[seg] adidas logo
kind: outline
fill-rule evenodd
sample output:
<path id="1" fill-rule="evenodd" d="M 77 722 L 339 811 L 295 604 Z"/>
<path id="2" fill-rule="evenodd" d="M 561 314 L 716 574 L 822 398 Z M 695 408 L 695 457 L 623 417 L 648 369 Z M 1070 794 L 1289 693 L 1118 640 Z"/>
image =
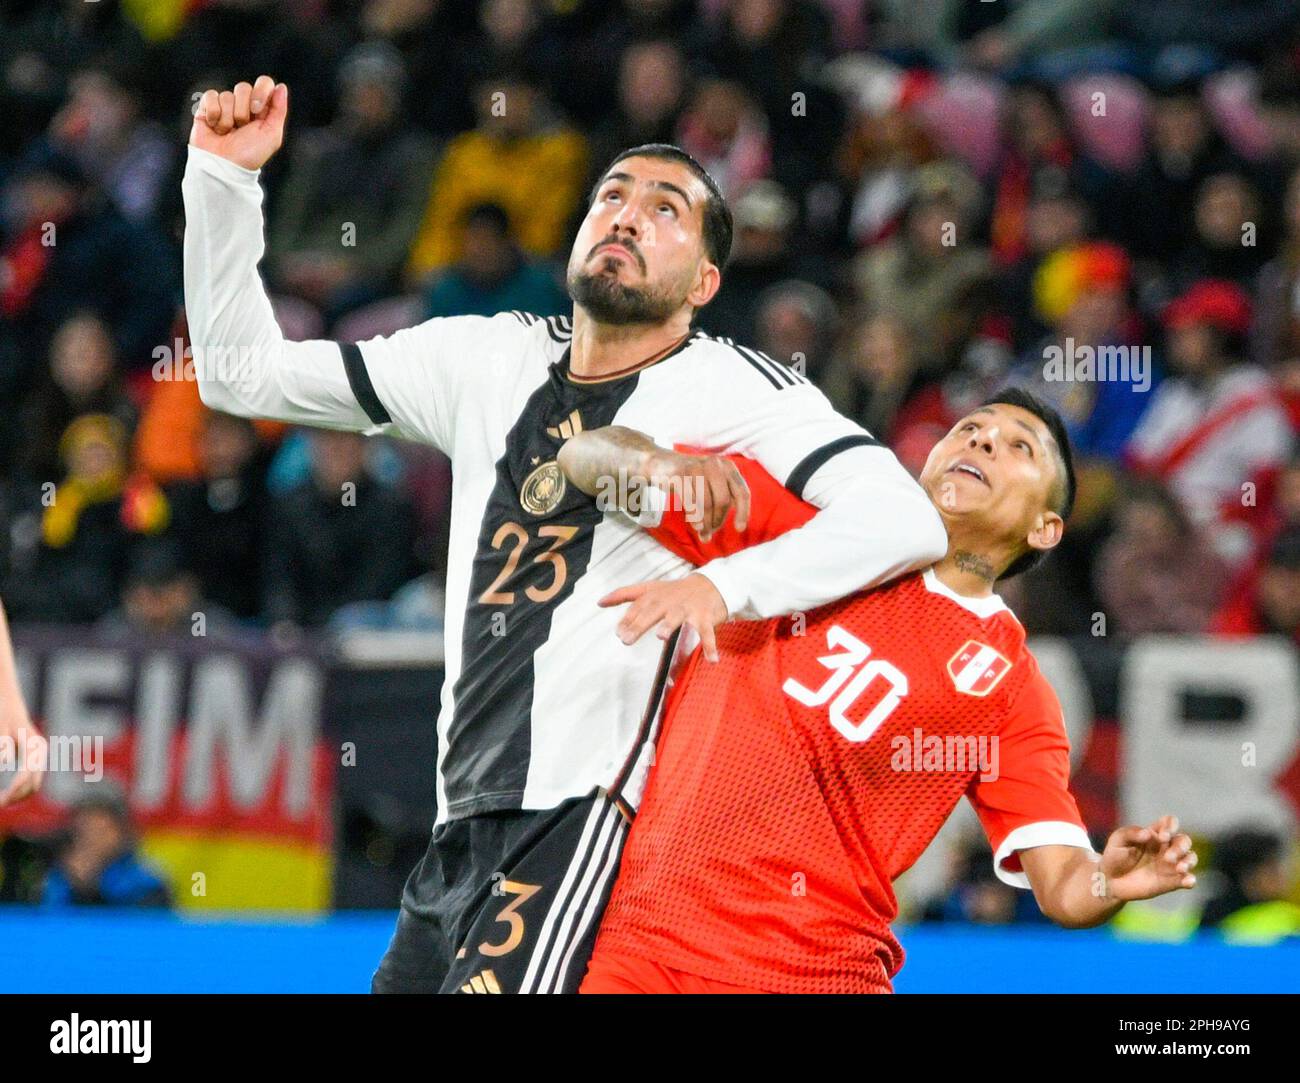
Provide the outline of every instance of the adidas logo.
<path id="1" fill-rule="evenodd" d="M 479 974 L 472 977 L 469 982 L 461 986 L 460 992 L 472 994 L 502 994 L 501 989 L 494 973 L 491 969 L 486 969 Z"/>
<path id="2" fill-rule="evenodd" d="M 569 417 L 560 423 L 558 427 L 548 427 L 545 432 L 555 439 L 569 439 L 583 431 L 579 410 L 573 410 Z"/>

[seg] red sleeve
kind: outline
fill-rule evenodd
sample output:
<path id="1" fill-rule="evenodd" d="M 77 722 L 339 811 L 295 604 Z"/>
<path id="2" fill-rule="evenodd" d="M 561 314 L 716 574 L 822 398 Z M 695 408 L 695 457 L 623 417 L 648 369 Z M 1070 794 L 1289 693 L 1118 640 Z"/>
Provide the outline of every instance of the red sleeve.
<path id="1" fill-rule="evenodd" d="M 1092 849 L 1075 801 L 1068 788 L 1069 774 L 1069 746 L 1060 705 L 1054 691 L 1030 656 L 1035 671 L 1011 708 L 1011 713 L 998 736 L 998 753 L 992 777 L 976 777 L 966 793 L 979 817 L 994 854 L 995 871 L 1001 880 L 1016 887 L 1029 888 L 1017 852 L 1040 845 L 1067 845 Z"/>
<path id="2" fill-rule="evenodd" d="M 698 566 L 772 539 L 805 523 L 817 513 L 817 508 L 795 496 L 765 470 L 755 459 L 731 454 L 727 458 L 737 466 L 750 491 L 750 518 L 745 532 L 737 531 L 734 526 L 734 510 L 729 511 L 723 526 L 706 542 L 702 542 L 688 518 L 679 494 L 674 493 L 657 527 L 648 528 L 648 533 L 673 553 Z M 687 453 L 698 453 L 694 449 L 678 446 L 674 449 Z"/>

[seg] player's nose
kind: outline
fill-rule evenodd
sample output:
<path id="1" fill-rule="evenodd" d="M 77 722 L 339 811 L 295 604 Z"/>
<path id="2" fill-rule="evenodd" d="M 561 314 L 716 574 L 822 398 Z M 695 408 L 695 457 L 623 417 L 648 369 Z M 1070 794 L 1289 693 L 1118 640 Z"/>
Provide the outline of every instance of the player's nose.
<path id="1" fill-rule="evenodd" d="M 977 448 L 996 458 L 996 452 L 999 429 L 997 424 L 979 429 L 970 435 L 970 445 L 973 449 Z"/>
<path id="2" fill-rule="evenodd" d="M 639 220 L 640 212 L 638 207 L 633 202 L 629 201 L 621 206 L 612 220 L 612 231 L 633 237 L 637 237 L 639 230 Z"/>

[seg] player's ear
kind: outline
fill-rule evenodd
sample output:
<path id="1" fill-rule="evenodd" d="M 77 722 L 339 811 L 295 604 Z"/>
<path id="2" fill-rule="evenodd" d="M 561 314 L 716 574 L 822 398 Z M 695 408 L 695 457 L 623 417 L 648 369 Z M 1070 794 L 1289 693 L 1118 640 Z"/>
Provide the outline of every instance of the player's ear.
<path id="1" fill-rule="evenodd" d="M 1050 510 L 1044 510 L 1034 520 L 1027 535 L 1026 541 L 1031 549 L 1043 552 L 1049 551 L 1057 546 L 1063 537 L 1064 523 L 1060 515 Z"/>
<path id="2" fill-rule="evenodd" d="M 716 294 L 721 285 L 721 275 L 718 267 L 706 258 L 701 263 L 696 276 L 695 285 L 686 297 L 687 303 L 698 309 L 708 304 Z"/>

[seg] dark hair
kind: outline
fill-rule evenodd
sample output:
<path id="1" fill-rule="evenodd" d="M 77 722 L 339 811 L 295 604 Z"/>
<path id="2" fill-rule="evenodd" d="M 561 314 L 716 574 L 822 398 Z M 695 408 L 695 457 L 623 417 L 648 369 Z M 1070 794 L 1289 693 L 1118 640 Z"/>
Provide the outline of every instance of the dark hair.
<path id="1" fill-rule="evenodd" d="M 510 235 L 510 220 L 507 211 L 498 204 L 490 201 L 485 201 L 472 206 L 464 213 L 463 222 L 466 227 L 483 225 L 489 227 L 500 236 L 505 237 Z"/>
<path id="2" fill-rule="evenodd" d="M 607 165 L 589 193 L 588 206 L 594 201 L 599 188 L 615 165 L 629 157 L 647 157 L 676 162 L 685 166 L 706 186 L 709 196 L 703 208 L 702 240 L 709 259 L 721 270 L 730 255 L 734 227 L 732 213 L 721 191 L 714 180 L 698 161 L 679 147 L 664 143 L 653 143 L 630 148 L 619 153 Z"/>
<path id="3" fill-rule="evenodd" d="M 1044 423 L 1058 448 L 1058 466 L 1062 483 L 1053 500 L 1053 509 L 1063 520 L 1068 519 L 1073 509 L 1076 493 L 1076 479 L 1069 437 L 1063 421 L 1057 411 L 1036 396 L 1018 387 L 1007 387 L 983 401 L 981 407 L 999 404 L 1014 406 L 1026 410 Z M 1030 549 L 1015 560 L 1000 574 L 999 579 L 1007 579 L 1029 570 L 1039 564 L 1047 555 L 1046 551 Z"/>

